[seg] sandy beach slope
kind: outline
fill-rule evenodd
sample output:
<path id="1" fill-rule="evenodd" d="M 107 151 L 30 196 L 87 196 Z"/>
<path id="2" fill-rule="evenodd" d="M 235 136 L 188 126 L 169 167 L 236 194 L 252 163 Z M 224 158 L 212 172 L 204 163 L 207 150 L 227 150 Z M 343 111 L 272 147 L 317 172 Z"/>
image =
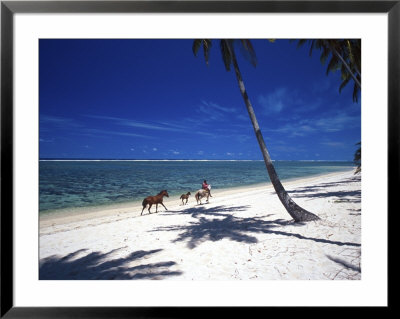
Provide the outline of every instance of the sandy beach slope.
<path id="1" fill-rule="evenodd" d="M 40 220 L 40 279 L 124 279 L 201 280 L 272 280 L 276 279 L 293 280 L 361 280 L 361 176 L 348 172 L 341 172 L 300 180 L 285 182 L 284 186 L 299 205 L 319 216 L 322 220 L 306 223 L 293 223 L 274 192 L 272 186 L 266 185 L 213 192 L 213 196 L 207 204 L 197 205 L 192 192 L 188 205 L 183 205 L 176 197 L 164 202 L 168 210 L 159 205 L 159 213 L 140 215 L 141 206 L 117 208 L 89 213 L 81 216 L 77 215 Z"/>

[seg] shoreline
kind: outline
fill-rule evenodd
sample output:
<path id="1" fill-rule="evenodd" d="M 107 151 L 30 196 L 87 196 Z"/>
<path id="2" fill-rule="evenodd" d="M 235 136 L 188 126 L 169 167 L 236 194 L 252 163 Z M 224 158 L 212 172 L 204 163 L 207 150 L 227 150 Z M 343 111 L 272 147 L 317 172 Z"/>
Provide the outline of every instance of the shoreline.
<path id="1" fill-rule="evenodd" d="M 141 200 L 127 202 L 109 205 L 101 205 L 84 207 L 68 208 L 57 210 L 50 213 L 39 214 L 39 229 L 45 228 L 50 226 L 67 224 L 106 217 L 119 217 L 127 215 L 126 218 L 135 217 L 139 217 L 142 209 Z M 273 190 L 272 182 L 266 182 L 248 185 L 216 189 L 212 189 L 212 194 L 219 196 L 229 196 L 246 192 L 269 191 Z M 353 169 L 327 173 L 323 173 L 305 177 L 287 179 L 282 181 L 284 188 L 289 188 L 301 183 L 310 183 L 322 178 L 327 178 L 344 175 L 355 170 Z M 180 199 L 164 197 L 163 203 L 167 208 L 172 207 L 181 206 L 182 203 Z M 196 205 L 193 191 L 186 206 L 191 204 Z M 159 212 L 165 210 L 160 204 L 159 206 Z M 151 209 L 154 214 L 155 210 L 154 204 Z M 144 216 L 148 213 L 146 208 L 143 213 Z M 212 200 L 214 196 L 209 199 Z"/>

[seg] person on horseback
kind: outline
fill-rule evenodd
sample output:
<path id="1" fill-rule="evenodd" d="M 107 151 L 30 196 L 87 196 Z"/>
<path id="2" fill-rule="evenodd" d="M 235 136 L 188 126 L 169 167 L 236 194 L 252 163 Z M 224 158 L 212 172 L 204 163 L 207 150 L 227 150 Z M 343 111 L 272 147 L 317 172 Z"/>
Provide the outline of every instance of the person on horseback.
<path id="1" fill-rule="evenodd" d="M 211 191 L 211 185 L 207 184 L 206 180 L 204 180 L 202 184 L 202 189 L 207 190 L 209 192 L 210 196 L 211 197 L 212 197 L 211 193 L 210 189 Z"/>

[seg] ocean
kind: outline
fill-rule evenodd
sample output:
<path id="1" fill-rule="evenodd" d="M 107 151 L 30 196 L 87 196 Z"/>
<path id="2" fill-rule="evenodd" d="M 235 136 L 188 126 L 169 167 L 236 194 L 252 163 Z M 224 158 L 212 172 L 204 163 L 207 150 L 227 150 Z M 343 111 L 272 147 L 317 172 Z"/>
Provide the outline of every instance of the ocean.
<path id="1" fill-rule="evenodd" d="M 104 205 L 110 206 L 118 204 L 140 201 L 150 195 L 155 195 L 164 189 L 168 190 L 171 199 L 189 191 L 193 193 L 200 188 L 204 179 L 212 186 L 211 190 L 253 185 L 270 182 L 264 161 L 129 161 L 110 160 L 70 161 L 42 160 L 39 163 L 39 206 L 40 214 L 48 214 L 67 209 L 86 208 L 91 208 Z M 275 161 L 274 165 L 279 177 L 282 181 L 340 171 L 348 171 L 354 168 L 354 162 L 302 161 Z"/>

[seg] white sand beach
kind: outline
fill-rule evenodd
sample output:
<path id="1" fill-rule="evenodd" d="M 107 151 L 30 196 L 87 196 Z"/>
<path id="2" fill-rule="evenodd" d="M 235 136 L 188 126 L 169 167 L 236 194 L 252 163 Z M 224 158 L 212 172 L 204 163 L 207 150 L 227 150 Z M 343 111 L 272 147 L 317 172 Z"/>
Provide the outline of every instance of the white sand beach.
<path id="1" fill-rule="evenodd" d="M 124 207 L 67 216 L 40 219 L 40 279 L 94 279 L 233 280 L 361 280 L 361 176 L 348 172 L 340 172 L 304 179 L 285 182 L 284 186 L 297 204 L 319 216 L 321 220 L 305 223 L 293 223 L 270 185 L 222 190 L 213 190 L 209 202 L 197 206 L 193 190 L 187 205 L 182 205 L 178 198 L 166 198 L 164 202 L 168 210 L 159 205 L 157 214 L 148 214 L 147 208 L 140 217 L 141 206 Z"/>

